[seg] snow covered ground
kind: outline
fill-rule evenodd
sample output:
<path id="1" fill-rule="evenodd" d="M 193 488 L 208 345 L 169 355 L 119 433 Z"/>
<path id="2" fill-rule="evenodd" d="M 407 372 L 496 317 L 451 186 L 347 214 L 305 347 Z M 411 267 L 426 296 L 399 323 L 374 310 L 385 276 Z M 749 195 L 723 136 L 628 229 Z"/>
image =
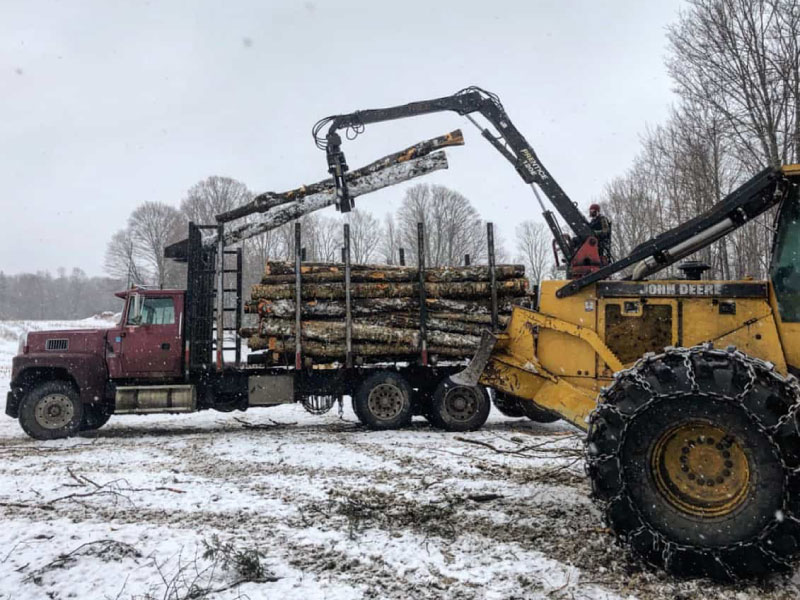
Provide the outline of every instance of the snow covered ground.
<path id="1" fill-rule="evenodd" d="M 542 425 L 492 414 L 483 431 L 463 435 L 434 431 L 421 419 L 402 432 L 369 432 L 358 425 L 348 405 L 340 419 L 335 408 L 324 416 L 309 416 L 298 405 L 228 414 L 209 412 L 183 416 L 115 417 L 100 431 L 69 440 L 38 442 L 28 439 L 13 419 L 0 417 L 0 600 L 63 599 L 301 598 L 305 600 L 364 598 L 515 598 L 600 599 L 634 598 L 795 599 L 800 591 L 800 574 L 750 586 L 721 586 L 705 581 L 678 581 L 642 568 L 615 545 L 590 501 L 582 468 L 580 435 L 564 424 Z M 76 322 L 0 322 L 0 393 L 5 397 L 17 336 L 24 328 L 95 327 L 108 320 L 92 319 Z"/>

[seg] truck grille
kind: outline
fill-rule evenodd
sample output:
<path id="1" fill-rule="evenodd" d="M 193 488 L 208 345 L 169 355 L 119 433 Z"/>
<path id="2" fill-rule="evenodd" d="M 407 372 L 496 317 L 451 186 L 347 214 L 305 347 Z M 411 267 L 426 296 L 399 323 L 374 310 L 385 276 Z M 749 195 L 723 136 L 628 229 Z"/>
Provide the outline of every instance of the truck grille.
<path id="1" fill-rule="evenodd" d="M 68 339 L 46 339 L 45 349 L 48 351 L 63 351 L 68 349 L 69 341 Z"/>

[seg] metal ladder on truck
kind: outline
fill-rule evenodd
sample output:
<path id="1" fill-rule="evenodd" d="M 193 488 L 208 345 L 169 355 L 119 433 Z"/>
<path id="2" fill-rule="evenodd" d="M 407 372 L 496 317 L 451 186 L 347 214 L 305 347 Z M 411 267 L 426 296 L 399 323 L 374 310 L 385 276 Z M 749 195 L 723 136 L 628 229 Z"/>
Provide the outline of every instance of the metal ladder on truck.
<path id="1" fill-rule="evenodd" d="M 222 370 L 225 366 L 224 351 L 233 351 L 235 367 L 241 366 L 241 350 L 238 333 L 242 325 L 243 254 L 241 247 L 226 249 L 223 244 L 209 245 L 203 243 L 202 231 L 215 230 L 221 241 L 223 232 L 223 225 L 196 225 L 190 222 L 187 253 L 187 280 L 185 337 L 187 345 L 186 371 Z M 234 344 L 226 346 L 225 336 L 226 332 L 233 332 Z"/>

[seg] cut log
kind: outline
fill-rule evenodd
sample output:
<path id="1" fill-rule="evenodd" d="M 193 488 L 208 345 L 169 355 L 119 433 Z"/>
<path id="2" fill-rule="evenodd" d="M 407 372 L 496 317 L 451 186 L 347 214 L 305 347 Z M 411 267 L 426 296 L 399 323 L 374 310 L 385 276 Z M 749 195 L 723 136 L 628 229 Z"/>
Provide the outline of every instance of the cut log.
<path id="1" fill-rule="evenodd" d="M 491 322 L 489 300 L 455 300 L 440 298 L 426 298 L 426 307 L 431 311 L 459 314 L 461 320 L 473 322 Z M 381 315 L 388 313 L 419 313 L 419 302 L 417 298 L 380 298 L 376 299 L 353 299 L 353 316 Z M 285 299 L 263 299 L 251 301 L 245 305 L 245 313 L 282 318 L 293 318 L 295 314 L 295 304 L 293 300 Z M 301 304 L 301 316 L 305 318 L 340 318 L 345 316 L 345 304 L 341 301 L 306 300 Z M 499 307 L 499 312 L 509 314 L 515 304 L 527 305 L 532 299 L 528 296 L 504 298 Z"/>
<path id="2" fill-rule="evenodd" d="M 420 142 L 403 150 L 386 156 L 358 169 L 348 172 L 345 176 L 349 187 L 358 186 L 359 180 L 368 175 L 380 172 L 388 168 L 429 154 L 447 147 L 464 145 L 463 134 L 459 129 L 444 135 Z M 273 208 L 316 194 L 329 194 L 336 189 L 332 177 L 322 181 L 282 193 L 272 192 L 266 192 L 258 195 L 251 202 L 216 216 L 217 222 L 224 223 L 253 214 L 267 211 Z M 355 195 L 351 189 L 351 195 Z"/>
<path id="3" fill-rule="evenodd" d="M 372 360 L 384 359 L 388 361 L 394 361 L 402 359 L 411 359 L 420 355 L 418 349 L 409 347 L 398 347 L 393 345 L 366 343 L 354 343 L 352 349 L 354 356 L 368 357 Z M 278 354 L 288 365 L 294 362 L 295 342 L 293 338 L 282 339 L 253 336 L 248 339 L 248 346 L 252 351 L 269 350 Z M 343 360 L 346 353 L 345 343 L 328 343 L 310 340 L 303 340 L 303 354 L 321 360 Z M 465 348 L 443 347 L 433 345 L 428 347 L 428 355 L 437 355 L 453 359 L 463 359 L 470 358 L 475 348 Z"/>
<path id="4" fill-rule="evenodd" d="M 334 189 L 303 197 L 291 203 L 280 206 L 268 212 L 256 222 L 245 224 L 224 232 L 224 242 L 226 246 L 274 229 L 316 211 L 335 204 L 338 198 Z M 366 175 L 355 182 L 349 189 L 351 196 L 355 197 L 376 191 L 447 167 L 447 160 L 444 152 L 438 152 L 433 154 L 398 164 L 377 172 Z M 217 241 L 215 235 L 203 239 L 204 245 L 215 245 Z"/>
<path id="5" fill-rule="evenodd" d="M 418 270 L 414 267 L 405 267 L 385 265 L 351 265 L 351 279 L 352 283 L 375 282 L 418 282 Z M 432 283 L 480 281 L 488 281 L 490 277 L 488 266 L 475 266 L 430 268 L 425 271 L 425 281 Z M 344 264 L 322 264 L 318 263 L 301 265 L 302 283 L 327 283 L 344 281 Z M 265 284 L 284 284 L 293 283 L 295 279 L 293 264 L 269 262 L 265 269 L 265 274 L 260 283 Z M 497 265 L 496 270 L 496 277 L 498 281 L 524 277 L 524 265 Z"/>
<path id="6" fill-rule="evenodd" d="M 410 347 L 416 350 L 420 345 L 420 333 L 418 329 L 407 329 L 371 323 L 352 322 L 352 339 L 373 343 L 386 344 L 396 348 Z M 334 343 L 345 340 L 345 323 L 338 321 L 304 321 L 302 327 L 303 340 L 307 339 Z M 248 328 L 241 331 L 242 337 L 251 337 L 255 334 L 265 337 L 294 337 L 295 325 L 293 321 L 286 319 L 261 319 L 256 332 Z M 427 335 L 428 344 L 460 348 L 475 348 L 480 339 L 477 335 L 468 335 L 446 331 L 428 330 Z"/>
<path id="7" fill-rule="evenodd" d="M 425 283 L 426 295 L 435 298 L 464 299 L 487 298 L 490 292 L 490 284 L 486 282 L 456 282 L 452 283 Z M 418 295 L 419 285 L 414 283 L 390 283 L 356 283 L 351 285 L 351 297 L 356 298 L 412 298 Z M 304 298 L 320 300 L 342 300 L 345 296 L 344 285 L 320 283 L 303 285 L 302 293 Z M 288 299 L 294 295 L 294 289 L 287 285 L 273 285 L 257 284 L 252 287 L 252 299 Z M 527 279 L 519 278 L 497 282 L 497 291 L 499 296 L 519 296 L 527 293 Z"/>

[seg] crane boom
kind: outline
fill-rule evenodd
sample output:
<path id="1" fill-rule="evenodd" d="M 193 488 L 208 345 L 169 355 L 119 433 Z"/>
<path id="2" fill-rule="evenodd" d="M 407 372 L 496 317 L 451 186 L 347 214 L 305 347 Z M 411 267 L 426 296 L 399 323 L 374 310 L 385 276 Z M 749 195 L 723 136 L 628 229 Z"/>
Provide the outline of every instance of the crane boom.
<path id="1" fill-rule="evenodd" d="M 470 115 L 475 112 L 482 114 L 496 130 L 495 134 L 487 128 L 482 128 L 481 133 L 515 168 L 524 181 L 541 189 L 575 235 L 575 241 L 563 233 L 554 214 L 542 205 L 544 218 L 554 237 L 559 248 L 569 263 L 586 241 L 594 236 L 587 220 L 540 161 L 532 147 L 511 121 L 499 99 L 496 95 L 476 87 L 470 87 L 452 95 L 390 107 L 357 111 L 346 114 L 329 116 L 319 121 L 312 131 L 318 147 L 326 150 L 329 170 L 335 181 L 338 199 L 338 208 L 344 212 L 349 211 L 353 205 L 344 175 L 348 168 L 341 147 L 342 140 L 337 131 L 343 129 L 347 130 L 347 137 L 351 139 L 363 131 L 364 125 L 446 111 L 451 111 L 468 117 L 471 122 L 481 128 Z M 323 138 L 321 132 L 327 125 L 327 134 Z"/>

